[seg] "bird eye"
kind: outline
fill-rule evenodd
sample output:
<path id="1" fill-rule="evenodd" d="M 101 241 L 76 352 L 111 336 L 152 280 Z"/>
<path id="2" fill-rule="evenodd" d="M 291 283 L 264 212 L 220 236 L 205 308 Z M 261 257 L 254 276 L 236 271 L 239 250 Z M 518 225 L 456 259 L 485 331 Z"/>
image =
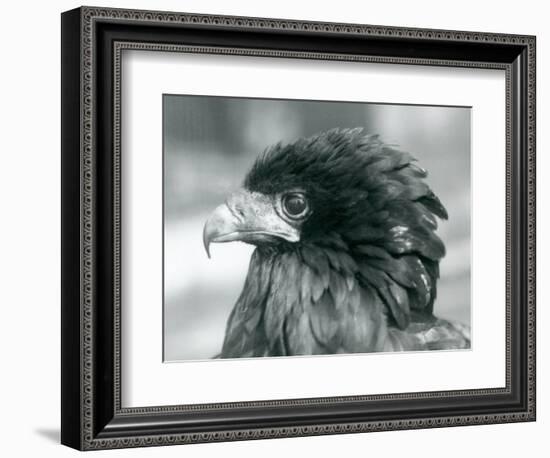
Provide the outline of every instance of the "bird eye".
<path id="1" fill-rule="evenodd" d="M 282 203 L 283 209 L 287 216 L 294 219 L 300 218 L 304 216 L 308 211 L 309 207 L 307 201 L 305 197 L 302 193 L 295 193 L 295 192 L 284 195 Z"/>

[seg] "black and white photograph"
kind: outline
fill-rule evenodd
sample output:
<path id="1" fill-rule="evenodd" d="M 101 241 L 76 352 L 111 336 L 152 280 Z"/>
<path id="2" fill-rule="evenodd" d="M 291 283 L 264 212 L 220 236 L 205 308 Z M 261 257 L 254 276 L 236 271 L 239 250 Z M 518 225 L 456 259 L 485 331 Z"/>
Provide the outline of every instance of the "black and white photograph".
<path id="1" fill-rule="evenodd" d="M 471 336 L 471 107 L 367 103 L 361 102 L 247 98 L 174 94 L 163 94 L 163 249 L 164 301 L 163 358 L 165 362 L 235 358 L 284 357 L 384 352 L 463 351 L 472 348 Z"/>
<path id="2" fill-rule="evenodd" d="M 60 441 L 65 452 L 187 445 L 189 453 L 237 456 L 333 455 L 349 450 L 412 456 L 433 453 L 464 457 L 478 442 L 495 444 L 495 454 L 517 456 L 542 438 L 537 394 L 538 354 L 537 315 L 537 251 L 536 184 L 537 119 L 545 98 L 537 95 L 537 71 L 545 71 L 536 50 L 548 35 L 543 20 L 527 4 L 513 9 L 471 3 L 451 10 L 424 0 L 367 6 L 287 3 L 208 6 L 209 1 L 149 6 L 137 3 L 85 6 L 69 3 L 50 17 L 38 6 L 39 49 L 11 48 L 23 56 L 6 76 L 28 84 L 23 75 L 56 71 L 55 92 L 39 85 L 35 92 L 9 83 L 10 119 L 22 118 L 21 128 L 5 132 L 14 138 L 4 156 L 21 161 L 6 176 L 26 175 L 7 186 L 8 206 L 27 190 L 28 202 L 3 227 L 21 236 L 3 238 L 15 255 L 8 272 L 20 272 L 22 281 L 7 281 L 15 296 L 36 306 L 4 300 L 8 314 L 9 357 L 22 362 L 7 378 L 8 416 L 16 426 L 11 443 L 48 455 Z M 57 209 L 44 206 L 45 186 L 36 192 L 37 179 L 58 183 Z M 62 311 L 48 310 L 42 297 L 54 283 Z M 52 257 L 36 255 L 53 247 L 60 268 L 58 281 L 51 281 Z M 52 140 L 60 144 L 61 157 L 47 159 Z M 44 230 L 53 220 L 55 244 L 43 239 Z M 38 377 L 40 389 L 16 391 Z M 55 348 L 56 360 L 44 357 L 49 345 Z M 26 427 L 21 415 L 33 417 L 34 426 Z M 29 117 L 31 104 L 39 115 Z"/>

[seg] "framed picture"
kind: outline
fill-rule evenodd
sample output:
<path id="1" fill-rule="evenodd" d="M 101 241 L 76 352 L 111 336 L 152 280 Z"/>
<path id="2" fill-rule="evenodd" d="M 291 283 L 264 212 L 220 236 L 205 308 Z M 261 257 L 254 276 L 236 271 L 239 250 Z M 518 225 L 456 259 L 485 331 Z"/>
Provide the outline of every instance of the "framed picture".
<path id="1" fill-rule="evenodd" d="M 535 420 L 535 37 L 527 36 L 82 7 L 62 14 L 62 444 L 82 450 L 527 421 Z"/>

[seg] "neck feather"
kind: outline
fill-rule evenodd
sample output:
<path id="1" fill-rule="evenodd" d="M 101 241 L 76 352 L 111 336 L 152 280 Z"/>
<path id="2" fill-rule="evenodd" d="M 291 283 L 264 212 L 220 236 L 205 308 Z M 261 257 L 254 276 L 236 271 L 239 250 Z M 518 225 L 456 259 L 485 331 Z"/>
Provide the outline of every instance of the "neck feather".
<path id="1" fill-rule="evenodd" d="M 261 305 L 263 309 L 262 327 L 271 353 L 284 355 L 297 354 L 323 354 L 381 351 L 387 336 L 387 327 L 383 304 L 375 290 L 367 285 L 361 285 L 355 271 L 355 263 L 347 252 L 333 248 L 308 245 L 302 245 L 292 250 L 282 252 L 258 249 L 254 253 L 243 292 L 239 301 L 247 302 L 247 308 Z"/>

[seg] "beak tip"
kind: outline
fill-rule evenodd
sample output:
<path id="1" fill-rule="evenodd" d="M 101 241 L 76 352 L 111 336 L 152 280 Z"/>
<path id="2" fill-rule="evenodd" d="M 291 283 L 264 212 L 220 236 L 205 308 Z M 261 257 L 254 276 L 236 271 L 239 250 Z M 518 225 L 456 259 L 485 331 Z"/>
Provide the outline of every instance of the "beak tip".
<path id="1" fill-rule="evenodd" d="M 207 232 L 207 227 L 206 224 L 203 233 L 203 244 L 208 258 L 210 259 L 211 257 L 209 248 L 210 246 L 210 238 L 208 233 Z"/>

